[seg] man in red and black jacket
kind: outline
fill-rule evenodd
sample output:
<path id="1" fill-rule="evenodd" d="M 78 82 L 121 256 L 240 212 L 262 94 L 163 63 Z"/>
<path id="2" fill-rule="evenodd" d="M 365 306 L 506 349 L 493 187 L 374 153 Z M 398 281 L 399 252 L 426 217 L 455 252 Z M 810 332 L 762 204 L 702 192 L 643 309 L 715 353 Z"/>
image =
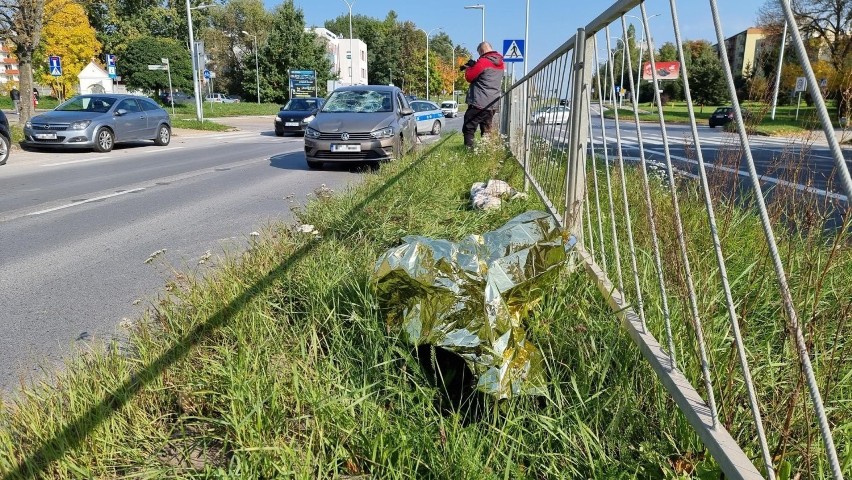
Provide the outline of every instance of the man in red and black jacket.
<path id="1" fill-rule="evenodd" d="M 474 144 L 474 138 L 475 132 L 479 127 L 483 136 L 490 132 L 493 116 L 499 105 L 499 99 L 501 95 L 501 84 L 504 72 L 504 64 L 502 55 L 494 50 L 488 42 L 482 42 L 477 46 L 477 51 L 480 56 L 477 61 L 470 60 L 460 68 L 465 72 L 465 78 L 470 84 L 466 100 L 468 107 L 464 117 L 463 132 L 465 145 L 472 148 Z"/>

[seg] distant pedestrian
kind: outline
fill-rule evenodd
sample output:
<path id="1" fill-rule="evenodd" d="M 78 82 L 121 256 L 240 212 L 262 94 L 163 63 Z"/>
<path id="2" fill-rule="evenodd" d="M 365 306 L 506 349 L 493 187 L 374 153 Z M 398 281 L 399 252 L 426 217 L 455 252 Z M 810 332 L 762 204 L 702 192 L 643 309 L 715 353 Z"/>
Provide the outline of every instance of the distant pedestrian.
<path id="1" fill-rule="evenodd" d="M 39 101 L 40 95 L 39 91 L 34 86 L 33 91 L 33 96 L 32 94 L 34 108 L 37 106 Z"/>
<path id="2" fill-rule="evenodd" d="M 16 88 L 12 88 L 9 93 L 11 99 L 13 104 L 16 116 L 20 114 L 20 92 Z"/>
<path id="3" fill-rule="evenodd" d="M 460 68 L 465 72 L 465 78 L 470 84 L 466 99 L 468 107 L 464 117 L 463 132 L 465 146 L 471 149 L 474 145 L 474 136 L 478 127 L 481 132 L 481 136 L 487 135 L 491 129 L 493 116 L 499 106 L 498 102 L 501 95 L 501 84 L 504 73 L 504 64 L 502 55 L 494 50 L 488 42 L 481 42 L 477 48 L 477 52 L 480 56 L 478 60 L 470 60 Z"/>

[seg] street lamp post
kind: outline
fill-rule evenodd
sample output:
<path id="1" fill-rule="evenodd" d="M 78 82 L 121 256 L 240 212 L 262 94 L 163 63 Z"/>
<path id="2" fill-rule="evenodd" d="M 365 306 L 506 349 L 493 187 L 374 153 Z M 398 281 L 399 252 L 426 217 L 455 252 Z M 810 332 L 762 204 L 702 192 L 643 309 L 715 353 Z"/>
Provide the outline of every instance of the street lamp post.
<path id="1" fill-rule="evenodd" d="M 463 6 L 466 9 L 476 9 L 481 10 L 482 22 L 482 37 L 481 42 L 485 42 L 485 4 L 478 4 L 474 5 Z"/>
<path id="2" fill-rule="evenodd" d="M 437 30 L 441 30 L 441 27 L 436 27 L 428 32 L 420 27 L 421 32 L 422 30 L 426 35 L 426 97 L 427 101 L 430 100 L 430 80 L 429 53 L 429 40 L 432 32 Z"/>
<path id="3" fill-rule="evenodd" d="M 197 55 L 194 38 L 191 11 L 210 7 L 210 5 L 204 4 L 194 7 L 190 7 L 190 0 L 186 0 L 186 4 L 188 24 L 188 28 L 190 47 L 190 51 L 192 59 L 193 79 L 193 84 L 196 109 L 196 116 L 198 121 L 203 121 L 203 114 L 200 91 L 198 72 Z"/>
<path id="4" fill-rule="evenodd" d="M 243 29 L 242 33 L 248 36 L 252 36 L 254 41 L 255 58 L 256 68 L 256 74 L 257 96 L 257 103 L 260 104 L 261 102 L 260 98 L 259 75 L 258 50 L 258 43 L 256 34 L 251 34 Z"/>
<path id="5" fill-rule="evenodd" d="M 637 104 L 638 104 L 639 94 L 639 88 L 642 78 L 642 57 L 646 34 L 644 26 L 644 23 L 642 23 L 642 35 L 641 39 L 639 43 L 639 54 L 637 71 L 636 92 L 634 92 L 634 97 Z M 649 21 L 650 19 L 662 15 L 658 13 L 647 17 Z M 635 18 L 642 22 L 642 20 L 640 17 L 633 15 L 624 15 L 630 17 Z"/>
<path id="6" fill-rule="evenodd" d="M 787 34 L 788 24 L 785 20 L 781 41 L 778 65 L 775 81 L 771 113 L 771 119 L 775 120 L 776 109 L 781 77 L 784 53 Z"/>
<path id="7" fill-rule="evenodd" d="M 353 41 L 352 14 L 352 8 L 354 5 L 356 0 L 352 0 L 352 3 L 348 0 L 343 0 L 346 4 L 349 10 L 349 44 L 350 64 L 349 71 L 350 81 L 350 85 L 354 83 L 354 68 L 353 64 L 354 60 Z"/>

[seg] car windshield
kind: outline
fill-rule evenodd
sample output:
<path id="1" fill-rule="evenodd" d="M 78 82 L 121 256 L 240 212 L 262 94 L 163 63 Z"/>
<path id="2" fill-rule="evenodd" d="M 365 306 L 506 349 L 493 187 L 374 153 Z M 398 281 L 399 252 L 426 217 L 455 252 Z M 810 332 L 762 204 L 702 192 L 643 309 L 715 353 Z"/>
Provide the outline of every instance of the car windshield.
<path id="1" fill-rule="evenodd" d="M 317 109 L 317 100 L 313 99 L 308 99 L 298 98 L 289 100 L 286 105 L 281 109 L 284 111 L 309 111 Z"/>
<path id="2" fill-rule="evenodd" d="M 106 113 L 112 106 L 115 103 L 116 99 L 112 97 L 95 97 L 79 96 L 69 100 L 58 106 L 55 110 L 60 111 L 84 111 L 102 113 Z"/>
<path id="3" fill-rule="evenodd" d="M 370 90 L 345 90 L 333 92 L 321 111 L 326 112 L 369 113 L 380 112 L 393 112 L 391 92 L 382 92 Z"/>

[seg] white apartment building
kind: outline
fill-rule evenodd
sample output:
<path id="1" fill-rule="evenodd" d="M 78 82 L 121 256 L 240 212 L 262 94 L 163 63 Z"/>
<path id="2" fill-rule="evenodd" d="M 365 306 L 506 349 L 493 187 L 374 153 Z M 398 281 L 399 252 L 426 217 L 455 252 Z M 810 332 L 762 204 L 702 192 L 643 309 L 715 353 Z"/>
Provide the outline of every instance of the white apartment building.
<path id="1" fill-rule="evenodd" d="M 336 82 L 336 86 L 355 85 L 368 85 L 368 79 L 367 44 L 360 40 L 343 38 L 324 28 L 317 27 L 315 28 L 306 28 L 306 31 L 312 32 L 322 39 L 326 41 L 327 51 L 332 64 L 332 72 L 340 78 Z M 350 55 L 350 49 L 354 51 L 354 55 Z"/>
<path id="2" fill-rule="evenodd" d="M 4 42 L 0 42 L 0 83 L 15 82 L 19 82 L 19 68 L 17 59 L 11 51 L 10 47 Z"/>

